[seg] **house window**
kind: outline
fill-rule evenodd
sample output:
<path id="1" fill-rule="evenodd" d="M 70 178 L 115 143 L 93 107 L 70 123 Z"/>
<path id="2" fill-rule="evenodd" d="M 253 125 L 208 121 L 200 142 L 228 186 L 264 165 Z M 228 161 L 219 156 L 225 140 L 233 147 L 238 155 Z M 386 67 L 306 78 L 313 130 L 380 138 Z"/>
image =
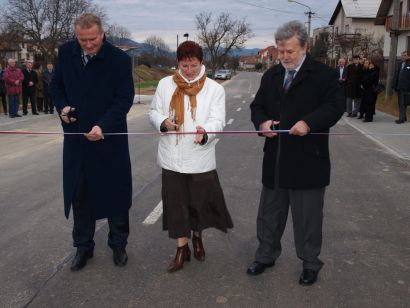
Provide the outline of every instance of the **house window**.
<path id="1" fill-rule="evenodd" d="M 345 25 L 345 33 L 349 33 L 349 25 Z"/>
<path id="2" fill-rule="evenodd" d="M 339 29 L 339 27 L 336 27 L 335 30 L 335 34 L 338 35 Z"/>

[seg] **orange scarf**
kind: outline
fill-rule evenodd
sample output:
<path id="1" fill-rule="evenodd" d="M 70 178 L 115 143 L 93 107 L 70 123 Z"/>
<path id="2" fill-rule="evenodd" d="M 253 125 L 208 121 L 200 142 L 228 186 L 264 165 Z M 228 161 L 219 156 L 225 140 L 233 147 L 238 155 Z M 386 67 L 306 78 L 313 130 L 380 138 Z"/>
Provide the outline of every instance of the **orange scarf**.
<path id="1" fill-rule="evenodd" d="M 206 79 L 206 73 L 198 80 L 192 83 L 187 83 L 179 73 L 178 71 L 173 75 L 173 79 L 177 86 L 172 96 L 170 107 L 170 118 L 173 119 L 178 126 L 178 131 L 181 131 L 183 129 L 184 119 L 184 96 L 185 94 L 189 96 L 191 113 L 191 117 L 195 122 L 196 114 L 196 110 L 197 104 L 196 97 L 197 93 L 199 93 L 203 87 Z"/>

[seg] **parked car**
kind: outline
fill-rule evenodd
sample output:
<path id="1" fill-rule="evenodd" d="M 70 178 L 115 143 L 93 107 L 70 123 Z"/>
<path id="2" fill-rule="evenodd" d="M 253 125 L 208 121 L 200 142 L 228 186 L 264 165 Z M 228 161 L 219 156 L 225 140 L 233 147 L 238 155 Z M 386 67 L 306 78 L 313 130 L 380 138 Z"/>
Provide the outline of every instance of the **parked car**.
<path id="1" fill-rule="evenodd" d="M 217 70 L 215 74 L 215 77 L 213 78 L 217 79 L 226 80 L 231 79 L 232 74 L 230 70 L 222 69 L 221 70 Z"/>

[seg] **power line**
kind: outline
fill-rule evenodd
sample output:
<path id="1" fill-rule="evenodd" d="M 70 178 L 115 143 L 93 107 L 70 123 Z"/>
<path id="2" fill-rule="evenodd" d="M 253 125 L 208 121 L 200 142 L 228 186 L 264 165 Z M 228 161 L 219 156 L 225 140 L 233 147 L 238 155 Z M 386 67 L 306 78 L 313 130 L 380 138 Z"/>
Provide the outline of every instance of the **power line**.
<path id="1" fill-rule="evenodd" d="M 262 8 L 268 10 L 277 12 L 282 13 L 291 14 L 295 15 L 296 14 L 295 12 L 283 10 L 266 7 L 252 3 L 244 1 L 238 0 L 237 1 L 237 2 L 248 5 L 255 7 Z"/>

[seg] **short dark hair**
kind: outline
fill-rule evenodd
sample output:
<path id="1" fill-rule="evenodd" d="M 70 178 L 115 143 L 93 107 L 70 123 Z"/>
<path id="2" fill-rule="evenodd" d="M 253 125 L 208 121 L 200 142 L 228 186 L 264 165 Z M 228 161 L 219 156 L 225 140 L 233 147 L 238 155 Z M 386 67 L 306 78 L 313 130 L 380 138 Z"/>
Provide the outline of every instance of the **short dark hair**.
<path id="1" fill-rule="evenodd" d="M 360 56 L 359 55 L 355 55 L 354 54 L 353 59 L 360 59 Z"/>
<path id="2" fill-rule="evenodd" d="M 185 41 L 178 46 L 177 51 L 177 60 L 178 62 L 186 59 L 193 58 L 197 58 L 201 63 L 203 60 L 203 52 L 202 47 L 198 44 L 192 41 Z"/>

